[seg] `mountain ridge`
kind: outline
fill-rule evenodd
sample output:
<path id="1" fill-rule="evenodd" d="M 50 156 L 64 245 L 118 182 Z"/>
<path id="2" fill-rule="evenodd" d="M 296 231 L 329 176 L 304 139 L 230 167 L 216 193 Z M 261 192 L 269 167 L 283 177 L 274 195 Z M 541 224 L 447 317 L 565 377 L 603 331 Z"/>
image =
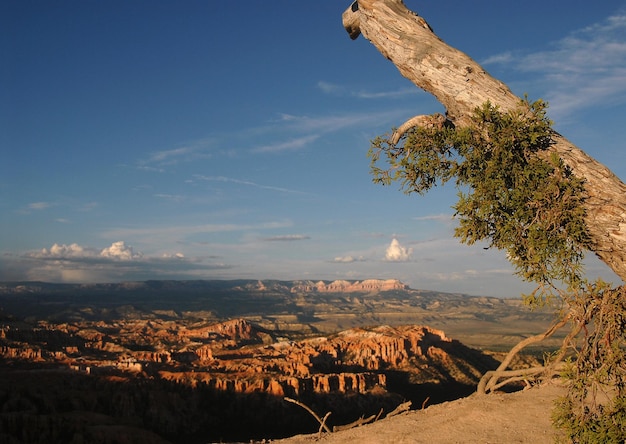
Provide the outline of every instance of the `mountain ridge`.
<path id="1" fill-rule="evenodd" d="M 55 290 L 119 290 L 164 289 L 173 287 L 194 288 L 214 288 L 249 291 L 286 290 L 293 292 L 344 292 L 367 291 L 411 290 L 410 286 L 397 279 L 385 279 L 369 278 L 360 280 L 308 280 L 234 279 L 163 280 L 127 281 L 99 283 L 60 283 L 40 281 L 10 281 L 0 282 L 0 294 L 16 292 L 37 292 Z"/>

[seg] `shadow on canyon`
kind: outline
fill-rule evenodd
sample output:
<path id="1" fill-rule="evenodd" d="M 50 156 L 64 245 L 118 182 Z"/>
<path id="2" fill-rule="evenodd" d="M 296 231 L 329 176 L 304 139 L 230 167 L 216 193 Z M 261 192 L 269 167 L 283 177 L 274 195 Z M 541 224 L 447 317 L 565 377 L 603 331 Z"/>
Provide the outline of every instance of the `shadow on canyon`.
<path id="1" fill-rule="evenodd" d="M 253 440 L 281 438 L 306 433 L 316 433 L 320 425 L 307 411 L 281 398 L 264 393 L 236 393 L 218 390 L 202 384 L 192 387 L 175 382 L 149 378 L 101 377 L 51 368 L 47 369 L 9 368 L 0 362 L 0 441 L 7 443 L 82 443 L 135 442 L 158 443 L 249 442 Z M 306 393 L 297 398 L 322 416 L 328 412 L 332 412 L 327 422 L 330 427 L 349 423 L 363 416 L 377 415 L 383 410 L 382 418 L 406 399 L 413 401 L 413 408 L 422 408 L 422 402 L 429 405 L 466 396 L 474 390 L 474 386 L 455 383 L 440 383 L 414 384 L 408 374 L 401 371 L 387 371 L 388 385 L 387 390 L 374 388 L 367 393 L 332 394 Z"/>
<path id="2" fill-rule="evenodd" d="M 167 443 L 246 442 L 318 432 L 320 424 L 301 407 L 285 401 L 282 395 L 299 400 L 322 417 L 329 411 L 328 426 L 342 425 L 382 412 L 381 418 L 409 399 L 414 410 L 472 394 L 481 374 L 498 366 L 497 355 L 466 346 L 466 337 L 474 341 L 470 345 L 494 352 L 526 335 L 543 331 L 552 318 L 549 313 L 529 313 L 516 301 L 406 289 L 400 283 L 384 281 L 339 282 L 343 285 L 361 285 L 360 291 L 341 292 L 336 282 L 272 281 L 245 281 L 241 280 L 69 285 L 24 282 L 0 286 L 0 443 Z M 463 338 L 463 343 L 445 336 L 444 328 Z M 383 291 L 390 284 L 403 288 Z M 370 289 L 373 282 L 382 287 Z"/>

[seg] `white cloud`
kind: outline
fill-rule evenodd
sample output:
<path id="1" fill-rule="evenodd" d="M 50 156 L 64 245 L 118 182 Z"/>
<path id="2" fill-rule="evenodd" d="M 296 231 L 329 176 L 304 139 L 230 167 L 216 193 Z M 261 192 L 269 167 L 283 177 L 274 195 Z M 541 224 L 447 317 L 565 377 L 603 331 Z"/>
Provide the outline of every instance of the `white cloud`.
<path id="1" fill-rule="evenodd" d="M 136 253 L 131 246 L 126 245 L 124 241 L 112 242 L 110 246 L 100 250 L 94 248 L 82 246 L 76 243 L 68 244 L 53 244 L 49 249 L 44 248 L 38 252 L 29 254 L 31 257 L 45 259 L 77 260 L 78 259 L 95 259 L 122 260 L 127 261 L 140 259 L 144 256 L 140 253 Z"/>
<path id="2" fill-rule="evenodd" d="M 38 253 L 33 253 L 34 257 L 44 258 L 67 259 L 76 258 L 97 257 L 97 251 L 79 245 L 75 243 L 68 245 L 55 243 L 48 249 L 44 248 Z"/>
<path id="3" fill-rule="evenodd" d="M 153 279 L 157 276 L 162 279 L 174 279 L 205 278 L 207 273 L 217 270 L 225 270 L 233 266 L 209 260 L 214 258 L 187 258 L 182 252 L 164 253 L 159 256 L 147 256 L 136 251 L 123 241 L 118 241 L 103 249 L 83 246 L 76 243 L 68 244 L 54 244 L 49 248 L 44 248 L 38 251 L 17 255 L 6 254 L 0 258 L 0 280 L 37 280 L 53 282 L 114 282 L 128 280 L 140 280 Z"/>
<path id="4" fill-rule="evenodd" d="M 535 88 L 542 89 L 535 92 L 543 95 L 550 104 L 550 115 L 562 117 L 576 111 L 590 106 L 623 103 L 626 99 L 626 42 L 623 35 L 626 30 L 626 14 L 611 16 L 604 21 L 574 32 L 553 44 L 551 49 L 528 54 L 517 54 L 505 53 L 488 58 L 483 64 L 513 64 L 516 70 L 538 75 L 539 79 L 531 79 Z"/>
<path id="5" fill-rule="evenodd" d="M 331 262 L 338 263 L 350 263 L 359 262 L 363 262 L 366 260 L 362 257 L 357 258 L 353 256 L 349 255 L 347 256 L 343 256 L 335 257 L 333 261 Z"/>
<path id="6" fill-rule="evenodd" d="M 177 253 L 172 254 L 168 253 L 164 253 L 162 256 L 163 259 L 184 259 L 185 257 L 186 256 L 182 253 L 179 252 Z"/>
<path id="7" fill-rule="evenodd" d="M 141 253 L 135 253 L 132 247 L 126 245 L 124 241 L 118 241 L 113 243 L 110 247 L 102 249 L 99 256 L 116 260 L 128 261 L 132 260 L 139 259 L 143 256 Z"/>
<path id="8" fill-rule="evenodd" d="M 386 251 L 385 258 L 386 261 L 395 262 L 405 262 L 410 260 L 412 252 L 412 248 L 407 248 L 402 246 L 396 238 L 394 238 L 389 246 Z"/>

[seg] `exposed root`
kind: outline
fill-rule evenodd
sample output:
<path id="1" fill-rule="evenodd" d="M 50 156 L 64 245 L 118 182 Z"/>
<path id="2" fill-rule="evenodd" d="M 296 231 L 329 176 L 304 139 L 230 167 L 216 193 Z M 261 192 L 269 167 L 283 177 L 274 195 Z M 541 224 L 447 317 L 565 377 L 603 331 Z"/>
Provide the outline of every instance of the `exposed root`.
<path id="1" fill-rule="evenodd" d="M 570 321 L 571 315 L 569 314 L 565 316 L 543 333 L 526 338 L 513 347 L 496 370 L 486 372 L 481 378 L 476 391 L 480 394 L 485 394 L 496 390 L 507 384 L 519 381 L 523 381 L 532 376 L 536 376 L 542 373 L 550 374 L 555 372 L 557 364 L 563 359 L 566 350 L 564 346 L 556 357 L 551 365 L 518 370 L 506 370 L 515 356 L 528 345 L 540 342 L 548 338 Z M 578 334 L 579 329 L 574 329 L 563 343 L 567 344 L 572 336 Z M 498 381 L 503 378 L 507 378 L 503 381 Z"/>

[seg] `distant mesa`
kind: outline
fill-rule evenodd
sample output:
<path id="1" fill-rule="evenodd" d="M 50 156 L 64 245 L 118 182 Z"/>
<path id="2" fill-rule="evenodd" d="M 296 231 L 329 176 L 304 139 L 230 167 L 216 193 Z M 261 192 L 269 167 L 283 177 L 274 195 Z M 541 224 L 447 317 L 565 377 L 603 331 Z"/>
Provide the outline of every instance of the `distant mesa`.
<path id="1" fill-rule="evenodd" d="M 249 281 L 242 285 L 233 288 L 242 291 L 282 291 L 294 293 L 328 293 L 375 292 L 397 290 L 410 290 L 409 286 L 396 279 L 367 279 L 362 281 L 356 280 L 336 280 L 332 281 L 322 280 L 317 281 L 309 280 L 278 281 L 268 280 Z"/>
<path id="2" fill-rule="evenodd" d="M 323 293 L 342 292 L 340 293 L 359 292 L 386 291 L 397 290 L 408 290 L 409 286 L 396 279 L 389 279 L 385 280 L 377 279 L 368 279 L 361 281 L 335 280 L 331 282 L 325 281 L 320 281 L 316 282 L 310 281 L 295 281 L 291 289 L 292 292 L 318 292 Z"/>
<path id="3" fill-rule="evenodd" d="M 317 280 L 291 280 L 287 281 L 271 280 L 194 280 L 190 281 L 168 280 L 134 281 L 114 283 L 76 284 L 66 284 L 39 282 L 0 282 L 0 294 L 16 294 L 72 291 L 77 289 L 89 291 L 156 291 L 181 290 L 189 291 L 218 290 L 253 291 L 275 291 L 297 293 L 311 293 L 376 292 L 398 290 L 410 290 L 409 286 L 396 279 L 367 279 L 363 280 Z"/>

